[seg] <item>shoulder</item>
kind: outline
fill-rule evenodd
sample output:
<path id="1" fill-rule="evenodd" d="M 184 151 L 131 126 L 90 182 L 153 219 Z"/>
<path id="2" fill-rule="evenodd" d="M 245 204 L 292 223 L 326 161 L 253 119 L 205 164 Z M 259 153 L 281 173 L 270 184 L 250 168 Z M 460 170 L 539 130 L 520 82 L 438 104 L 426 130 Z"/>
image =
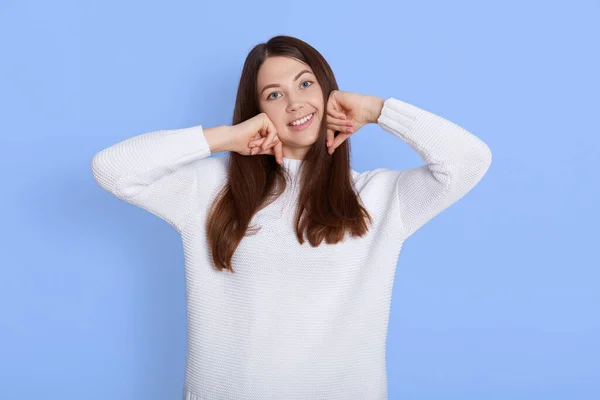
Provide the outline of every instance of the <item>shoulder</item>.
<path id="1" fill-rule="evenodd" d="M 392 170 L 385 168 L 375 168 L 377 169 L 367 170 L 363 172 L 358 172 L 354 170 L 351 170 L 354 183 L 357 188 L 364 188 L 368 186 L 386 186 L 395 183 L 400 175 L 404 171 Z"/>
<path id="2" fill-rule="evenodd" d="M 402 172 L 397 170 L 391 170 L 387 168 L 376 168 L 378 169 L 367 170 L 363 172 L 352 171 L 354 186 L 356 190 L 364 201 L 370 203 L 384 203 L 390 206 L 394 201 L 397 194 L 396 190 L 398 179 Z"/>

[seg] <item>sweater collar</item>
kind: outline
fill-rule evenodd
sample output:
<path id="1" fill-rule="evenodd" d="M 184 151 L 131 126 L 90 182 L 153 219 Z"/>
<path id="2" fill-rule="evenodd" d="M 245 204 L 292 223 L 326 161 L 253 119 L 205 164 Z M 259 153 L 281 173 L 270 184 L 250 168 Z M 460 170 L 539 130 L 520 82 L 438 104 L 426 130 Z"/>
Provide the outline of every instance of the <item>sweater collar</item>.
<path id="1" fill-rule="evenodd" d="M 287 170 L 291 173 L 289 174 L 295 175 L 298 171 L 303 161 L 302 159 L 298 159 L 288 158 L 284 156 L 282 160 L 283 160 L 282 166 Z"/>

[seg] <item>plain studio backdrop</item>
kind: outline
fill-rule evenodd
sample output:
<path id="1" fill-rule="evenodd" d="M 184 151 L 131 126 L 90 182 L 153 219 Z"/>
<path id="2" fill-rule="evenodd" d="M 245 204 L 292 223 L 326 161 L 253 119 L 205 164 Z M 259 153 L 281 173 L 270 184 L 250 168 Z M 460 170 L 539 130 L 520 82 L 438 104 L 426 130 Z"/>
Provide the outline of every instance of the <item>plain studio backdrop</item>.
<path id="1" fill-rule="evenodd" d="M 600 264 L 598 255 L 600 130 L 598 123 L 600 5 L 595 1 L 555 2 L 393 1 L 217 2 L 183 1 L 6 1 L 0 1 L 0 80 L 2 219 L 0 266 L 0 399 L 91 400 L 179 399 L 182 391 L 186 352 L 186 307 L 182 244 L 178 233 L 164 221 L 109 194 L 94 182 L 89 162 L 95 153 L 124 139 L 153 130 L 230 124 L 237 86 L 244 59 L 252 46 L 280 33 L 295 36 L 316 47 L 331 64 L 342 90 L 403 100 L 455 122 L 484 140 L 493 152 L 492 165 L 483 180 L 461 200 L 437 216 L 407 240 L 400 255 L 394 283 L 386 353 L 389 399 L 512 399 L 600 399 Z M 375 125 L 368 125 L 352 136 L 352 167 L 360 172 L 381 167 L 404 170 L 424 163 L 407 144 Z"/>

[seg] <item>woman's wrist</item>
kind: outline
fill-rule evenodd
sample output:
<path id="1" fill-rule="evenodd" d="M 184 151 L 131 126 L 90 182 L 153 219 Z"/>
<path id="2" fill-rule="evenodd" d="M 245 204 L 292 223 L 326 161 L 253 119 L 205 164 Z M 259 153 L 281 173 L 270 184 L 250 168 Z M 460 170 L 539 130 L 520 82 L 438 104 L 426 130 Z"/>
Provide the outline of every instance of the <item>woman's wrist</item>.
<path id="1" fill-rule="evenodd" d="M 373 96 L 367 95 L 365 99 L 365 107 L 366 117 L 367 123 L 377 123 L 384 105 L 385 100 L 377 96 Z"/>
<path id="2" fill-rule="evenodd" d="M 221 152 L 234 151 L 233 126 L 223 125 L 209 128 L 202 130 L 208 143 L 211 151 L 211 153 L 217 152 Z"/>

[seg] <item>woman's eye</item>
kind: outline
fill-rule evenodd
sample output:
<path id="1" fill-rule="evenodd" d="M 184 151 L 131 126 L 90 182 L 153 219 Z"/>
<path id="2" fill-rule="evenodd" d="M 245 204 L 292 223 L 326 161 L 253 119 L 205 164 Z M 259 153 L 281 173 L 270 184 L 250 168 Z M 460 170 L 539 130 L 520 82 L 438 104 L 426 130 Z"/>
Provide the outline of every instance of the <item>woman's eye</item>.
<path id="1" fill-rule="evenodd" d="M 314 82 L 310 81 L 306 81 L 302 82 L 302 84 L 306 83 L 310 83 L 309 84 L 308 86 L 302 86 L 305 88 L 309 87 Z M 272 95 L 277 94 L 278 94 L 278 92 L 274 92 L 268 95 L 267 99 L 273 99 L 275 98 L 271 97 Z"/>

